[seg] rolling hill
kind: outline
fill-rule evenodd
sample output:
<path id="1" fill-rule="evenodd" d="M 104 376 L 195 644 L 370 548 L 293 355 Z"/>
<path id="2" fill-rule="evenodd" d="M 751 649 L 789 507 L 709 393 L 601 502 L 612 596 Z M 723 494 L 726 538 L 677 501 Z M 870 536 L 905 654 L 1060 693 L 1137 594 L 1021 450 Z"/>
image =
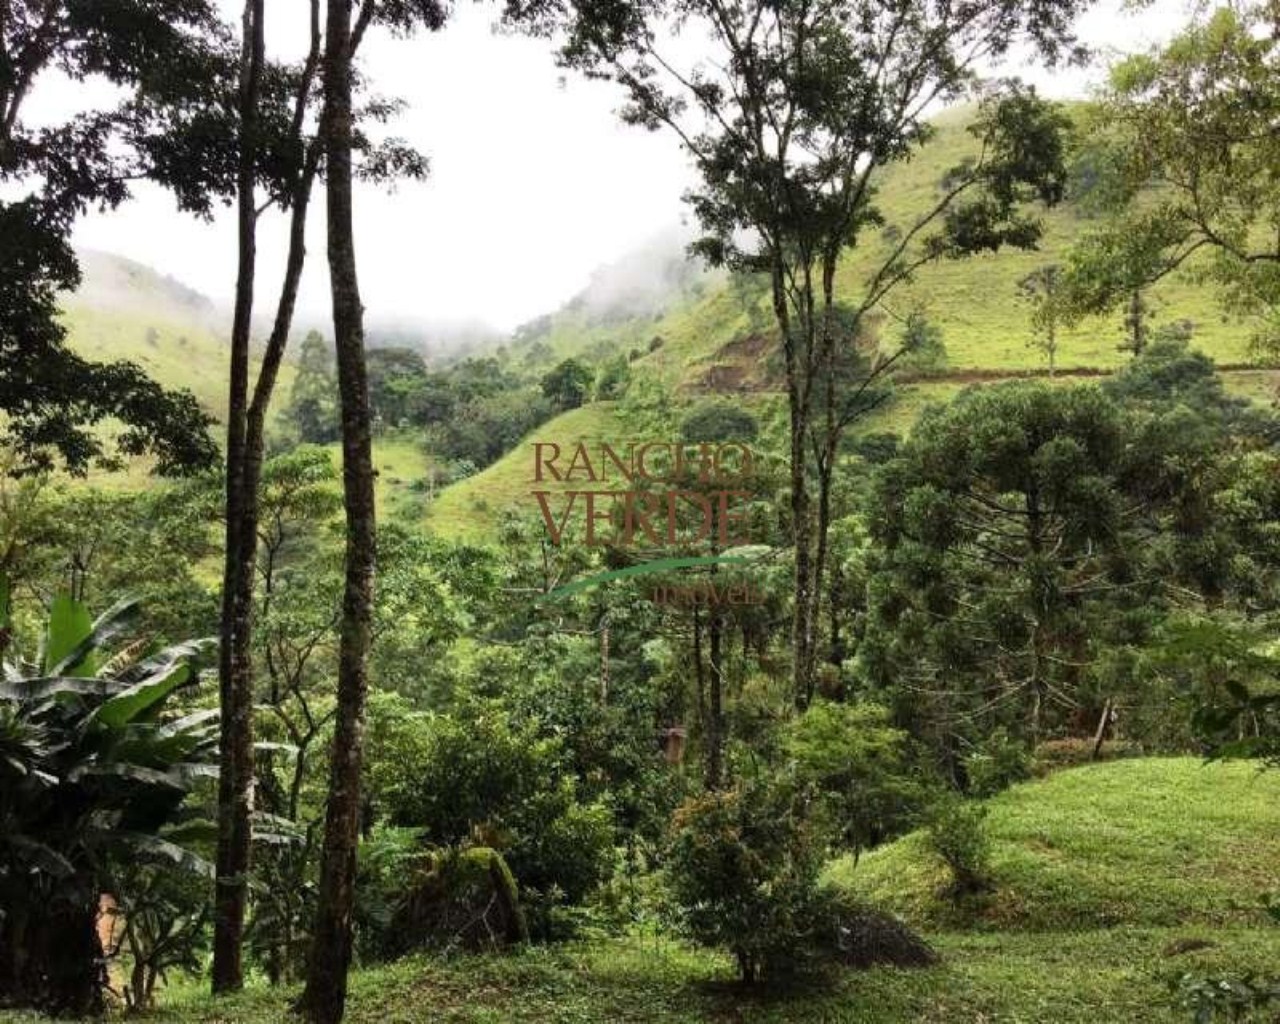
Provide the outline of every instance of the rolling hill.
<path id="1" fill-rule="evenodd" d="M 226 412 L 226 378 L 229 353 L 227 334 L 229 322 L 207 297 L 147 266 L 116 255 L 91 250 L 79 253 L 84 277 L 81 288 L 61 300 L 70 345 L 84 357 L 99 361 L 130 360 L 141 366 L 165 387 L 190 389 L 205 409 L 220 420 Z M 276 395 L 287 394 L 292 380 L 292 367 L 284 366 Z"/>
<path id="2" fill-rule="evenodd" d="M 581 297 L 549 317 L 539 338 L 559 356 L 642 349 L 654 338 L 664 339 L 660 348 L 637 361 L 668 379 L 697 390 L 730 390 L 771 384 L 769 374 L 761 374 L 761 334 L 768 334 L 773 322 L 762 291 L 712 278 L 667 293 L 666 302 L 652 301 L 650 315 L 623 321 L 593 321 L 583 315 Z M 1018 297 L 1017 282 L 1036 267 L 1060 261 L 1069 245 L 1094 225 L 1083 204 L 1069 200 L 1043 215 L 1045 234 L 1037 251 L 1011 250 L 925 266 L 911 284 L 893 293 L 889 304 L 896 317 L 917 309 L 943 330 L 949 371 L 1042 369 L 1043 357 L 1027 345 L 1029 309 Z M 976 141 L 967 129 L 974 108 L 959 106 L 935 119 L 936 135 L 909 160 L 893 167 L 880 182 L 879 204 L 887 223 L 879 235 L 867 234 L 843 262 L 836 280 L 837 294 L 854 298 L 890 245 L 894 232 L 908 228 L 940 197 L 946 172 L 977 151 Z M 1194 327 L 1194 342 L 1222 364 L 1237 365 L 1249 362 L 1248 328 L 1225 314 L 1210 287 L 1196 281 L 1193 269 L 1160 282 L 1148 295 L 1156 324 L 1188 319 Z M 1128 357 L 1116 347 L 1123 334 L 1122 313 L 1092 319 L 1062 333 L 1058 364 L 1064 368 L 1114 369 Z M 533 343 L 517 339 L 513 351 Z"/>
<path id="3" fill-rule="evenodd" d="M 510 347 L 514 357 L 546 360 L 575 356 L 594 361 L 628 353 L 634 373 L 652 375 L 677 388 L 688 400 L 704 394 L 755 395 L 767 403 L 780 385 L 770 309 L 760 288 L 710 275 L 668 273 L 666 293 L 648 292 L 644 309 L 631 315 L 593 315 L 588 293 L 518 332 Z M 879 320 L 883 344 L 894 345 L 894 318 L 916 309 L 941 329 L 948 356 L 941 371 L 901 387 L 896 400 L 861 429 L 907 431 L 926 404 L 948 399 L 966 385 L 1016 376 L 1038 376 L 1048 371 L 1042 353 L 1030 346 L 1029 307 L 1018 298 L 1017 282 L 1035 268 L 1061 260 L 1070 244 L 1094 225 L 1081 203 L 1069 201 L 1043 215 L 1045 234 L 1037 251 L 1010 250 L 923 267 L 914 281 L 892 294 L 890 308 Z M 1197 280 L 1194 267 L 1161 282 L 1148 293 L 1153 326 L 1187 320 L 1193 326 L 1192 344 L 1212 356 L 1224 371 L 1230 391 L 1261 401 L 1273 401 L 1280 372 L 1253 363 L 1249 326 L 1227 315 L 1211 288 Z M 945 173 L 976 149 L 967 128 L 973 108 L 957 108 L 938 116 L 935 137 L 910 160 L 893 168 L 883 180 L 879 200 L 889 225 L 909 226 L 937 199 Z M 496 515 L 529 489 L 517 474 L 528 467 L 529 451 L 519 449 L 478 475 L 443 491 L 427 521 L 443 534 L 476 538 L 491 530 Z M 1125 334 L 1121 312 L 1061 331 L 1058 356 L 1059 377 L 1067 382 L 1111 372 L 1131 357 L 1117 346 Z M 856 296 L 893 237 L 882 232 L 848 255 L 837 275 L 837 295 Z M 605 408 L 569 413 L 539 428 L 538 438 L 563 441 L 608 436 L 610 414 Z"/>
<path id="4" fill-rule="evenodd" d="M 989 800 L 986 828 L 991 840 L 995 892 L 976 908 L 978 924 L 984 928 L 1044 932 L 1119 926 L 1205 928 L 1266 924 L 1263 896 L 1280 885 L 1280 775 L 1246 763 L 1207 763 L 1186 757 L 1125 759 L 1068 769 L 1014 787 Z M 928 852 L 923 833 L 914 833 L 860 857 L 839 861 L 830 872 L 831 880 L 925 928 L 952 925 L 954 913 L 938 893 L 947 878 L 944 867 Z"/>

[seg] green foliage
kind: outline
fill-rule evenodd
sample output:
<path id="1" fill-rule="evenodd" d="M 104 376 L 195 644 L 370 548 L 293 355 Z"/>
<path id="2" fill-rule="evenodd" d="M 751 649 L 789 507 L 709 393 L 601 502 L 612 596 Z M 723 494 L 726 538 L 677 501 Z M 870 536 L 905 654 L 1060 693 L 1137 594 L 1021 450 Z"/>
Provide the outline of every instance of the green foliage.
<path id="1" fill-rule="evenodd" d="M 907 317 L 900 335 L 898 346 L 902 353 L 896 364 L 903 369 L 926 374 L 941 370 L 947 364 L 947 353 L 941 327 L 927 319 L 922 313 L 914 312 Z"/>
<path id="2" fill-rule="evenodd" d="M 817 884 L 821 850 L 809 824 L 784 790 L 746 783 L 737 789 L 710 793 L 686 801 L 673 815 L 671 837 L 665 865 L 680 928 L 701 945 L 729 950 L 737 962 L 740 979 L 747 984 L 805 970 L 822 926 L 822 899 Z"/>
<path id="3" fill-rule="evenodd" d="M 147 900 L 146 890 L 126 888 L 138 863 L 162 863 L 170 870 L 206 872 L 208 865 L 179 845 L 193 829 L 179 820 L 184 797 L 199 779 L 214 773 L 209 761 L 217 738 L 213 712 L 197 712 L 180 718 L 163 714 L 170 697 L 196 680 L 191 662 L 199 646 L 190 644 L 150 653 L 134 643 L 112 652 L 111 643 L 125 633 L 133 605 L 124 601 L 91 623 L 83 608 L 63 597 L 51 611 L 40 665 L 6 663 L 7 681 L 0 685 L 0 930 L 0 998 L 23 1005 L 82 1013 L 101 1005 L 99 966 L 102 956 L 94 926 L 100 893 L 121 891 L 124 903 Z M 171 927 L 189 940 L 192 931 L 170 920 L 154 934 Z"/>
<path id="4" fill-rule="evenodd" d="M 387 694 L 371 706 L 369 792 L 378 812 L 392 825 L 417 828 L 426 844 L 454 847 L 475 841 L 500 850 L 516 876 L 526 900 L 537 904 L 539 912 L 531 926 L 544 934 L 551 925 L 551 912 L 559 902 L 578 903 L 608 874 L 614 834 L 610 816 L 602 805 L 579 802 L 575 779 L 563 769 L 561 744 L 537 736 L 529 726 L 517 727 L 497 708 L 478 709 L 465 719 L 409 711 Z"/>
<path id="5" fill-rule="evenodd" d="M 139 863 L 121 865 L 116 882 L 117 898 L 104 920 L 119 937 L 116 948 L 103 951 L 124 971 L 124 964 L 129 966 L 121 990 L 127 1010 L 134 1013 L 154 1010 L 158 983 L 167 983 L 175 972 L 194 977 L 203 971 L 210 934 L 208 926 L 212 908 L 204 877 Z"/>
<path id="6" fill-rule="evenodd" d="M 541 378 L 540 386 L 545 397 L 561 412 L 577 408 L 583 404 L 589 395 L 594 375 L 587 365 L 576 359 L 565 359 Z"/>
<path id="7" fill-rule="evenodd" d="M 1028 780 L 1032 776 L 1033 758 L 1025 744 L 1011 737 L 1006 729 L 998 728 L 980 742 L 974 751 L 965 758 L 965 770 L 969 792 L 976 797 L 989 797 L 1016 783 Z"/>
<path id="8" fill-rule="evenodd" d="M 759 432 L 759 425 L 755 416 L 739 403 L 722 400 L 708 400 L 697 405 L 685 416 L 680 426 L 681 436 L 690 443 L 713 442 L 729 442 L 747 444 L 755 441 Z"/>
<path id="9" fill-rule="evenodd" d="M 402 896 L 391 924 L 390 935 L 400 951 L 427 946 L 446 948 L 489 949 L 527 942 L 529 934 L 514 878 L 500 852 L 484 847 L 472 847 L 462 850 L 449 850 L 429 856 Z"/>
<path id="10" fill-rule="evenodd" d="M 1250 973 L 1234 977 L 1206 977 L 1185 973 L 1169 979 L 1169 986 L 1181 1007 L 1188 1011 L 1190 1021 L 1194 1024 L 1214 1024 L 1219 1021 L 1235 1023 L 1266 1020 L 1280 1004 L 1280 980 L 1273 976 Z"/>
<path id="11" fill-rule="evenodd" d="M 337 384 L 333 352 L 322 336 L 317 331 L 309 331 L 300 345 L 297 372 L 284 414 L 301 442 L 309 444 L 326 444 L 337 439 L 339 432 L 339 418 Z"/>
<path id="12" fill-rule="evenodd" d="M 1280 195 L 1270 171 L 1277 159 L 1277 143 L 1270 129 L 1276 100 L 1277 39 L 1270 30 L 1273 14 L 1265 4 L 1251 3 L 1233 7 L 1207 8 L 1166 45 L 1121 61 L 1112 70 L 1110 85 L 1096 114 L 1098 137 L 1108 146 L 1110 218 L 1102 229 L 1079 242 L 1068 262 L 1072 305 L 1085 312 L 1104 310 L 1139 297 L 1143 288 L 1185 265 L 1216 284 L 1228 314 L 1253 319 L 1255 345 L 1264 352 L 1274 348 L 1280 287 L 1276 270 L 1277 250 L 1273 231 Z M 1140 351 L 1140 309 L 1131 313 L 1131 346 Z"/>
<path id="13" fill-rule="evenodd" d="M 628 389 L 632 378 L 632 372 L 629 359 L 623 355 L 619 355 L 602 364 L 596 378 L 594 388 L 594 397 L 598 400 L 608 401 L 622 398 Z"/>
<path id="14" fill-rule="evenodd" d="M 871 704 L 842 704 L 819 701 L 784 729 L 783 750 L 794 763 L 795 779 L 802 786 L 811 787 L 820 802 L 823 818 L 838 846 L 857 854 L 909 829 L 926 801 L 927 790 L 908 754 L 906 733 L 892 727 L 887 709 Z"/>
<path id="15" fill-rule="evenodd" d="M 957 903 L 991 889 L 990 844 L 984 826 L 988 810 L 978 802 L 949 794 L 938 800 L 931 809 L 926 823 L 926 835 L 930 849 L 944 862 L 950 874 L 950 881 L 945 890 L 947 896 Z"/>
<path id="16" fill-rule="evenodd" d="M 91 206 L 113 209 L 129 198 L 128 181 L 138 177 L 164 178 L 145 157 L 146 139 L 165 133 L 156 112 L 195 102 L 217 80 L 219 37 L 212 31 L 213 13 L 208 4 L 123 0 L 107 19 L 97 5 L 41 6 L 23 1 L 7 9 L 0 48 L 0 95 L 5 114 L 0 120 L 0 181 L 8 198 L 0 204 L 0 409 L 5 414 L 4 445 L 19 453 L 25 469 L 46 470 L 59 462 L 75 474 L 93 465 L 118 465 L 118 456 L 153 454 L 158 472 L 172 473 L 204 469 L 216 462 L 217 448 L 207 429 L 211 421 L 188 391 L 166 392 L 138 366 L 131 362 L 92 363 L 69 349 L 58 313 L 58 292 L 72 291 L 80 282 L 80 267 L 70 241 L 75 219 Z M 32 125 L 21 115 L 34 83 L 53 67 L 75 80 L 99 75 L 131 96 L 129 103 L 47 124 Z M 124 424 L 112 451 L 100 427 L 111 418 Z"/>

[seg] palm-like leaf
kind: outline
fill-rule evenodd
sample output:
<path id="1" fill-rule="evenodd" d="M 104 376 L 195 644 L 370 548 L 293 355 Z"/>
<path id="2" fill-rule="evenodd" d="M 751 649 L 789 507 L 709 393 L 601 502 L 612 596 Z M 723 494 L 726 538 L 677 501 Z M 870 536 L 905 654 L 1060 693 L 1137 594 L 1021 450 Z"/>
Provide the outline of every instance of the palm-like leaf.
<path id="1" fill-rule="evenodd" d="M 182 843 L 203 840 L 208 831 L 180 821 L 184 796 L 201 780 L 217 774 L 212 761 L 217 738 L 216 711 L 198 711 L 165 721 L 165 704 L 199 679 L 191 661 L 208 646 L 206 642 L 183 643 L 149 655 L 137 642 L 113 656 L 106 646 L 125 636 L 137 607 L 132 599 L 117 603 L 94 622 L 78 603 L 62 597 L 53 603 L 38 665 L 6 662 L 0 689 L 0 908 L 20 909 L 29 924 L 67 911 L 95 915 L 99 893 L 112 890 L 112 865 L 150 859 L 207 876 L 210 866 Z M 9 914 L 0 914 L 0 947 L 16 940 L 5 934 Z"/>

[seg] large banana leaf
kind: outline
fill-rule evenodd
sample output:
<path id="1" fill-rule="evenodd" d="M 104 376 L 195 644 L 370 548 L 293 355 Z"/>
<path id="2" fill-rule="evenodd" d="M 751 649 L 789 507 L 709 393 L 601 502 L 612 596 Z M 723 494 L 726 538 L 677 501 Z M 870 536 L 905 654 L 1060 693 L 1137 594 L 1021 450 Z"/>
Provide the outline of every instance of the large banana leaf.
<path id="1" fill-rule="evenodd" d="M 210 878 L 214 876 L 213 866 L 209 862 L 186 849 L 155 834 L 123 831 L 118 831 L 115 836 L 117 841 L 131 850 L 139 857 L 152 860 L 169 862 L 195 874 Z"/>
<path id="2" fill-rule="evenodd" d="M 105 657 L 106 646 L 130 627 L 140 607 L 136 598 L 126 598 L 117 602 L 95 620 L 91 620 L 87 608 L 67 595 L 58 595 L 51 607 L 43 661 L 45 675 L 89 676 L 96 673 Z"/>
<path id="3" fill-rule="evenodd" d="M 47 675 L 92 675 L 92 666 L 79 665 L 79 671 L 68 671 L 68 667 L 75 668 L 75 661 L 84 662 L 85 658 L 83 652 L 77 660 L 75 656 L 92 632 L 92 620 L 87 608 L 66 594 L 58 594 L 50 605 L 41 661 L 43 672 Z"/>
<path id="4" fill-rule="evenodd" d="M 16 852 L 20 860 L 25 862 L 30 868 L 38 870 L 58 878 L 64 878 L 74 874 L 74 867 L 64 856 L 46 844 L 22 835 L 9 835 L 0 841 L 0 845 L 6 844 Z"/>
<path id="5" fill-rule="evenodd" d="M 121 680 L 104 678 L 88 678 L 61 676 L 47 676 L 38 678 L 0 681 L 0 700 L 23 702 L 41 701 L 64 695 L 93 696 L 106 699 L 126 689 L 129 684 Z"/>
<path id="6" fill-rule="evenodd" d="M 106 701 L 97 708 L 92 717 L 100 724 L 112 729 L 122 728 L 162 702 L 176 689 L 192 679 L 192 670 L 186 662 L 176 662 L 157 674 L 146 677 Z"/>

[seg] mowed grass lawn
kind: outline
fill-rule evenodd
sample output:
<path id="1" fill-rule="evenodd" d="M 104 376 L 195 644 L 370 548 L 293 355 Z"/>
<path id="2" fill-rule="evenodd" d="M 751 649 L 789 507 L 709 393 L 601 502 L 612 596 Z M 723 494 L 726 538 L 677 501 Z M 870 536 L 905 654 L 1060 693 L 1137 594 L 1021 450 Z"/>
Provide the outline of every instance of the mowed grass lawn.
<path id="1" fill-rule="evenodd" d="M 745 991 L 735 983 L 728 958 L 696 951 L 667 939 L 597 940 L 500 956 L 472 956 L 446 960 L 416 957 L 352 974 L 347 1018 L 353 1024 L 730 1024 L 1190 1024 L 1190 1015 L 1178 1006 L 1165 978 L 1184 971 L 1205 973 L 1273 970 L 1280 956 L 1280 931 L 1230 929 L 1213 933 L 1214 947 L 1168 956 L 1169 946 L 1186 935 L 1185 930 L 1119 928 L 1085 933 L 1033 935 L 947 933 L 930 937 L 943 959 L 937 967 L 910 971 L 884 968 L 839 974 L 790 990 Z M 184 1024 L 270 1024 L 287 1021 L 296 989 L 272 990 L 258 986 L 236 997 L 215 1001 L 195 989 L 173 994 L 165 1005 L 144 1019 Z M 40 1018 L 0 1013 L 3 1024 L 35 1024 Z"/>

